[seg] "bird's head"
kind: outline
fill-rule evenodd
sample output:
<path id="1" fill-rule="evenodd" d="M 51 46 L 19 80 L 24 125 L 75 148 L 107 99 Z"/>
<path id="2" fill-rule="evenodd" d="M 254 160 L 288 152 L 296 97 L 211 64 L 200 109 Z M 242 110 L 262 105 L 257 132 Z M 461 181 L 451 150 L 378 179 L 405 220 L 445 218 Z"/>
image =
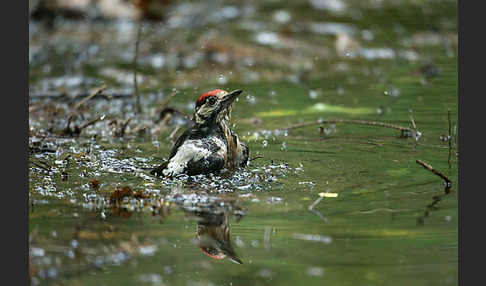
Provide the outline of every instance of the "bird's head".
<path id="1" fill-rule="evenodd" d="M 195 111 L 195 118 L 197 123 L 202 124 L 210 124 L 221 123 L 227 125 L 229 124 L 231 109 L 232 104 L 238 96 L 243 90 L 235 90 L 228 93 L 226 90 L 217 89 L 210 92 L 204 94 L 200 96 L 196 102 Z"/>

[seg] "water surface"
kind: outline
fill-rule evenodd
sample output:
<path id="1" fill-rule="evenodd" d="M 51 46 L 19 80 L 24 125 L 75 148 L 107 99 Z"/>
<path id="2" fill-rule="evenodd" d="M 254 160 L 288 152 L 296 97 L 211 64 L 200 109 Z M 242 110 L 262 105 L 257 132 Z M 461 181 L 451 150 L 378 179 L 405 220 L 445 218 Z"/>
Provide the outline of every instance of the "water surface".
<path id="1" fill-rule="evenodd" d="M 196 2 L 172 3 L 163 21 L 144 22 L 137 61 L 142 113 L 137 115 L 132 64 L 138 24 L 133 20 L 89 18 L 81 20 L 58 15 L 51 24 L 43 18 L 30 18 L 29 81 L 30 85 L 29 108 L 29 270 L 31 284 L 126 285 L 423 285 L 458 284 L 458 230 L 457 3 L 453 1 L 397 2 L 304 1 L 285 5 L 258 1 L 212 3 L 211 9 L 221 12 L 219 19 L 207 15 L 208 5 Z M 244 168 L 208 177 L 160 180 L 143 172 L 166 159 L 174 142 L 171 133 L 179 134 L 190 125 L 185 115 L 191 115 L 196 97 L 213 88 L 244 89 L 233 110 L 234 131 L 249 145 L 252 162 Z M 212 233 L 198 234 L 205 239 L 217 238 L 233 250 L 229 256 L 218 260 L 201 251 L 196 232 L 203 226 Z M 74 111 L 75 104 L 105 84 L 105 93 L 89 100 Z M 164 122 L 159 116 L 165 104 L 181 113 Z M 449 189 L 442 178 L 417 163 L 420 159 L 453 181 Z M 63 134 L 72 113 L 71 128 L 95 121 L 77 134 Z M 322 119 L 364 120 L 369 124 L 345 123 L 317 124 Z M 373 121 L 412 129 L 412 136 L 405 136 L 400 130 L 378 126 Z M 345 34 L 344 44 L 336 40 Z"/>

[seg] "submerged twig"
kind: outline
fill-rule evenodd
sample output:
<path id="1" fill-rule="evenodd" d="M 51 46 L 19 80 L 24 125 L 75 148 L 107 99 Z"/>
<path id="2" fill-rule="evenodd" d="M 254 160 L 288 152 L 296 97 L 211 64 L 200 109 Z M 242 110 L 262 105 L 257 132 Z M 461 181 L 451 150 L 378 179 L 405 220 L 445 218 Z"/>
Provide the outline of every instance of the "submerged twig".
<path id="1" fill-rule="evenodd" d="M 339 194 L 330 192 L 330 189 L 327 190 L 327 191 L 320 193 L 319 194 L 319 198 L 314 201 L 308 208 L 309 210 L 313 210 L 318 203 L 325 197 L 330 198 L 335 198 L 339 196 L 337 195 Z"/>
<path id="2" fill-rule="evenodd" d="M 448 133 L 449 131 L 448 140 L 449 152 L 448 159 L 448 163 L 449 169 L 451 169 L 451 165 L 452 149 L 452 135 L 451 118 L 451 112 L 449 108 L 448 113 Z"/>
<path id="3" fill-rule="evenodd" d="M 431 211 L 433 211 L 436 204 L 442 200 L 442 196 L 444 196 L 444 194 L 436 196 L 433 197 L 433 202 L 428 205 L 427 206 L 425 211 L 423 215 L 417 218 L 417 222 L 419 225 L 423 225 L 425 220 L 425 218 L 429 217 Z"/>
<path id="4" fill-rule="evenodd" d="M 444 190 L 445 194 L 437 195 L 433 197 L 433 202 L 428 205 L 425 211 L 423 216 L 417 218 L 418 225 L 419 224 L 423 224 L 426 217 L 427 218 L 428 217 L 430 213 L 434 208 L 437 203 L 442 200 L 442 197 L 450 193 L 450 189 L 452 185 L 452 180 L 449 179 L 449 178 L 439 171 L 435 169 L 430 165 L 426 163 L 419 159 L 416 162 L 421 165 L 428 170 L 432 172 L 442 178 L 445 182 L 445 188 Z"/>
<path id="5" fill-rule="evenodd" d="M 316 205 L 324 198 L 324 196 L 320 196 L 310 205 L 309 205 L 308 209 L 311 210 L 313 210 Z"/>
<path id="6" fill-rule="evenodd" d="M 452 110 L 448 109 L 448 124 L 449 138 L 453 137 L 452 136 L 451 120 L 451 111 Z"/>
<path id="7" fill-rule="evenodd" d="M 416 162 L 421 165 L 428 170 L 432 172 L 440 177 L 445 181 L 446 185 L 446 187 L 445 192 L 448 193 L 450 192 L 450 188 L 452 184 L 452 181 L 445 175 L 439 171 L 435 169 L 430 165 L 426 163 L 419 159 L 417 159 Z"/>
<path id="8" fill-rule="evenodd" d="M 401 131 L 401 137 L 414 137 L 418 138 L 421 135 L 419 131 L 406 127 L 391 124 L 382 122 L 370 121 L 350 119 L 320 119 L 313 122 L 309 122 L 297 124 L 286 128 L 288 130 L 311 126 L 314 125 L 340 123 L 347 123 L 360 124 L 374 126 L 389 128 L 396 129 Z"/>

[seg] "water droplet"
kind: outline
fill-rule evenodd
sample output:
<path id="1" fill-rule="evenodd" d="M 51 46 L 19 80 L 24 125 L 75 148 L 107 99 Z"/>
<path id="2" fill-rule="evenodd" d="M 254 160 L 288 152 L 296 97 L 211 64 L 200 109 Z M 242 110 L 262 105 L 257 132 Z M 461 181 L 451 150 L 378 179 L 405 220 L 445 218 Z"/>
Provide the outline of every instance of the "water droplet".
<path id="1" fill-rule="evenodd" d="M 73 239 L 71 242 L 71 246 L 74 248 L 77 248 L 79 245 L 79 243 L 77 239 Z"/>
<path id="2" fill-rule="evenodd" d="M 218 83 L 221 85 L 223 85 L 227 83 L 228 81 L 227 77 L 223 75 L 220 75 L 218 79 Z"/>
<path id="3" fill-rule="evenodd" d="M 310 98 L 315 99 L 316 99 L 318 95 L 317 91 L 312 89 L 312 90 L 309 91 L 309 94 Z"/>
<path id="4" fill-rule="evenodd" d="M 252 95 L 250 94 L 246 96 L 247 101 L 252 105 L 254 105 L 256 102 L 256 98 Z"/>

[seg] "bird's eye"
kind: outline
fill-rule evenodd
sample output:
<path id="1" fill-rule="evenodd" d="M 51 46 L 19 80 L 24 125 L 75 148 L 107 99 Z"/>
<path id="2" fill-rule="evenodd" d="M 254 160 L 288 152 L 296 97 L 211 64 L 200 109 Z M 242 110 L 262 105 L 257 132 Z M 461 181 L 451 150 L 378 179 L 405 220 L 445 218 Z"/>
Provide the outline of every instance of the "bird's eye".
<path id="1" fill-rule="evenodd" d="M 216 103 L 217 99 L 213 96 L 211 97 L 209 97 L 208 100 L 209 105 L 214 105 Z"/>

